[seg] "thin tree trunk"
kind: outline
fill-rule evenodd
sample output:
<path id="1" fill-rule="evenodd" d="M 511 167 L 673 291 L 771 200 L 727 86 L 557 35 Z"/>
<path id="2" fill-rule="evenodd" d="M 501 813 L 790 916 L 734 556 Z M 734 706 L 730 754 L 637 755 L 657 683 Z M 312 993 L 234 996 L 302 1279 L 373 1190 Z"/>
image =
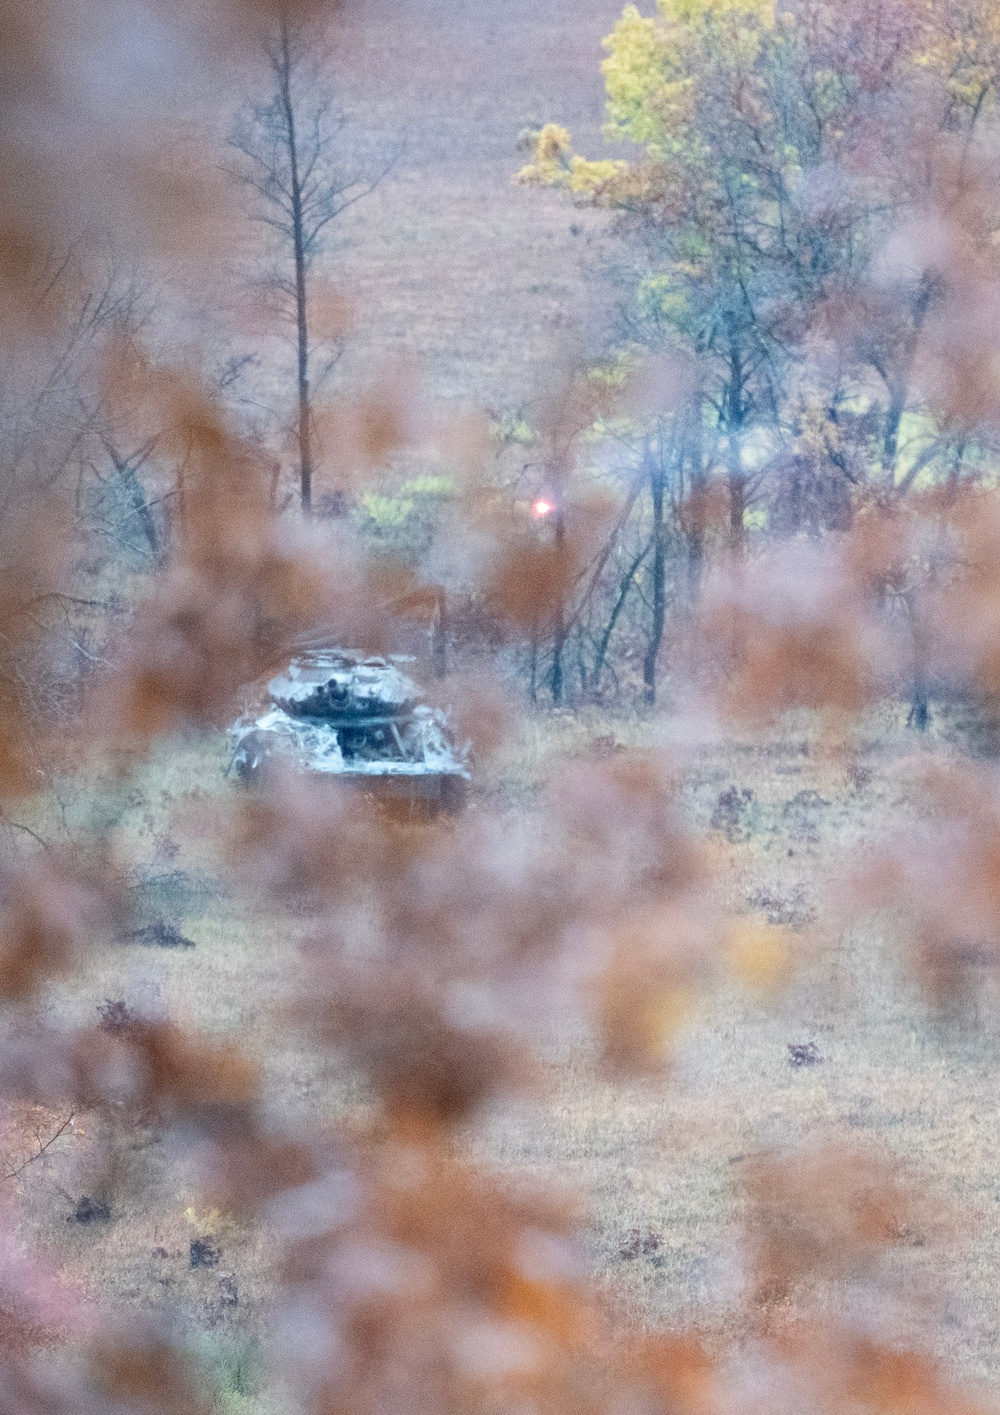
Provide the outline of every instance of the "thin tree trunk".
<path id="1" fill-rule="evenodd" d="M 903 599 L 910 622 L 912 653 L 910 707 L 906 725 L 920 732 L 926 731 L 929 725 L 929 691 L 926 664 L 926 647 L 923 626 L 915 594 L 904 594 Z"/>
<path id="2" fill-rule="evenodd" d="M 634 559 L 621 582 L 617 598 L 607 625 L 601 639 L 595 661 L 591 680 L 592 690 L 598 688 L 613 633 L 639 568 L 652 546 L 651 541 Z"/>
<path id="3" fill-rule="evenodd" d="M 580 683 L 581 695 L 586 696 L 588 684 L 587 671 L 583 645 L 584 631 L 582 623 L 578 623 L 576 630 L 576 649 L 577 667 Z"/>
<path id="4" fill-rule="evenodd" d="M 894 378 L 889 378 L 880 365 L 875 364 L 890 394 L 890 401 L 883 441 L 882 460 L 883 481 L 890 490 L 894 490 L 899 451 L 899 437 L 908 397 L 908 387 L 921 331 L 934 294 L 934 282 L 925 275 L 913 307 L 913 326 L 904 346 L 902 363 Z"/>
<path id="5" fill-rule="evenodd" d="M 702 519 L 703 515 L 704 491 L 700 489 L 695 493 L 696 501 L 694 512 L 695 519 L 688 534 L 688 556 L 687 575 L 689 607 L 692 611 L 699 601 L 704 562 L 704 528 Z"/>
<path id="6" fill-rule="evenodd" d="M 691 418 L 690 463 L 690 486 L 687 543 L 688 558 L 687 573 L 688 607 L 692 612 L 699 599 L 704 563 L 705 523 L 707 512 L 702 430 L 702 412 L 700 394 L 695 400 Z"/>
<path id="7" fill-rule="evenodd" d="M 565 605 L 560 593 L 556 606 L 553 636 L 553 657 L 550 683 L 553 705 L 559 705 L 563 702 L 564 679 L 563 656 L 567 632 L 565 617 Z M 556 512 L 554 533 L 557 562 L 561 564 L 565 543 L 565 524 L 561 506 Z"/>
<path id="8" fill-rule="evenodd" d="M 891 398 L 883 440 L 882 461 L 882 471 L 884 480 L 890 488 L 894 487 L 898 457 L 899 434 L 906 401 L 905 394 L 905 385 L 900 385 L 894 392 Z"/>
<path id="9" fill-rule="evenodd" d="M 742 464 L 740 440 L 743 429 L 746 409 L 743 400 L 744 380 L 745 376 L 739 346 L 733 341 L 730 352 L 730 376 L 726 404 L 727 458 L 727 472 L 729 496 L 729 546 L 733 556 L 742 556 L 745 544 L 745 531 L 744 522 L 746 507 L 747 483 Z"/>
<path id="10" fill-rule="evenodd" d="M 957 497 L 966 449 L 966 443 L 963 439 L 958 445 L 955 451 L 952 466 L 949 471 L 947 486 L 947 500 L 949 505 L 953 505 Z"/>
<path id="11" fill-rule="evenodd" d="M 154 557 L 159 557 L 161 550 L 161 541 L 152 510 L 149 505 L 142 484 L 132 460 L 121 455 L 106 443 L 107 448 L 116 470 L 126 489 L 134 513 L 139 521 L 152 553 Z"/>
<path id="12" fill-rule="evenodd" d="M 665 618 L 666 531 L 664 519 L 664 493 L 665 471 L 663 463 L 663 449 L 661 443 L 656 456 L 650 451 L 650 480 L 653 508 L 653 615 L 644 667 L 645 699 L 650 705 L 656 702 L 656 665 L 663 637 Z"/>
<path id="13" fill-rule="evenodd" d="M 281 68 L 279 79 L 282 106 L 284 111 L 290 165 L 297 335 L 298 431 L 302 512 L 307 516 L 311 515 L 313 470 L 311 446 L 311 422 L 307 301 L 307 264 L 303 223 L 302 192 L 299 170 L 296 126 L 291 91 L 291 62 L 287 19 L 281 19 Z"/>

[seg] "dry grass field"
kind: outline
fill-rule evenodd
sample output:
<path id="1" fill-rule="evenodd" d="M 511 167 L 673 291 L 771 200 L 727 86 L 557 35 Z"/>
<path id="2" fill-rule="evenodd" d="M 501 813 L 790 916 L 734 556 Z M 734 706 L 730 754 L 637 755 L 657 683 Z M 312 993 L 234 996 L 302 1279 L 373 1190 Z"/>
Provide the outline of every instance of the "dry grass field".
<path id="1" fill-rule="evenodd" d="M 558 120 L 577 134 L 581 150 L 603 151 L 601 43 L 621 11 L 615 0 L 555 0 L 539 7 L 524 0 L 392 0 L 364 0 L 344 8 L 335 59 L 343 106 L 351 118 L 344 147 L 376 165 L 383 153 L 402 146 L 397 166 L 373 196 L 343 217 L 329 270 L 355 307 L 359 327 L 348 348 L 343 375 L 349 379 L 390 356 L 411 358 L 433 393 L 481 407 L 517 405 L 535 398 L 548 369 L 597 342 L 610 307 L 608 293 L 592 275 L 602 262 L 603 215 L 571 207 L 558 195 L 512 186 L 512 176 L 525 160 L 516 147 L 519 131 L 530 121 Z"/>
<path id="2" fill-rule="evenodd" d="M 947 741 L 919 743 L 903 726 L 903 715 L 886 711 L 868 725 L 848 755 L 824 749 L 807 725 L 773 736 L 706 747 L 696 752 L 683 781 L 687 809 L 714 854 L 719 895 L 731 914 L 787 923 L 798 955 L 790 981 L 769 997 L 731 986 L 717 989 L 692 1021 L 668 1082 L 625 1089 L 600 1084 L 580 1049 L 567 1042 L 553 1051 L 552 1094 L 535 1112 L 499 1118 L 484 1148 L 584 1192 L 590 1207 L 594 1261 L 612 1289 L 636 1301 L 651 1318 L 727 1330 L 740 1301 L 734 1227 L 741 1209 L 741 1167 L 762 1154 L 834 1136 L 860 1142 L 897 1159 L 928 1188 L 942 1227 L 915 1236 L 893 1274 L 900 1311 L 884 1314 L 887 1325 L 950 1358 L 961 1377 L 998 1383 L 997 1353 L 997 1220 L 1000 1197 L 994 1158 L 1000 1113 L 994 1080 L 1000 1027 L 995 980 L 983 969 L 973 998 L 946 1010 L 931 1008 L 914 985 L 903 930 L 890 919 L 843 926 L 852 878 L 872 852 L 922 816 L 919 779 L 929 760 L 951 755 Z M 528 759 L 559 754 L 605 723 L 566 720 L 528 743 Z M 725 808 L 734 787 L 754 797 L 736 819 Z M 657 735 L 654 724 L 617 730 L 621 741 Z"/>
<path id="3" fill-rule="evenodd" d="M 947 1013 L 931 1010 L 907 974 L 902 933 L 890 920 L 844 926 L 841 903 L 852 873 L 876 846 L 921 816 L 919 773 L 928 760 L 955 750 L 941 735 L 919 741 L 888 708 L 854 737 L 849 755 L 824 744 L 810 723 L 792 723 L 781 733 L 690 748 L 680 782 L 682 805 L 716 866 L 713 898 L 735 916 L 784 923 L 796 957 L 791 979 L 773 994 L 720 984 L 690 1020 L 668 1080 L 618 1088 L 598 1079 L 582 1039 L 553 1016 L 542 1090 L 535 1101 L 497 1110 L 466 1139 L 471 1151 L 492 1165 L 509 1166 L 579 1196 L 594 1266 L 611 1297 L 654 1322 L 696 1322 L 709 1332 L 729 1332 L 741 1304 L 737 1243 L 743 1167 L 769 1150 L 834 1135 L 861 1142 L 900 1160 L 930 1195 L 931 1218 L 892 1258 L 886 1278 L 900 1305 L 879 1312 L 888 1329 L 939 1352 L 960 1377 L 1000 1385 L 996 1313 L 999 1185 L 994 1168 L 1000 1103 L 995 1080 L 1000 1021 L 986 968 L 977 1001 Z M 128 790 L 116 829 L 117 848 L 137 879 L 138 922 L 169 920 L 193 946 L 161 947 L 118 939 L 101 942 L 72 986 L 53 987 L 44 1005 L 66 1023 L 90 1020 L 114 1000 L 238 1038 L 263 1062 L 274 1105 L 310 1116 L 363 1114 L 364 1097 L 290 1035 L 283 1019 L 288 980 L 309 927 L 308 916 L 267 914 L 229 892 L 194 823 L 199 810 L 238 789 L 225 779 L 222 742 L 166 750 Z M 219 1215 L 203 1213 L 180 1168 L 149 1141 L 130 1145 L 115 1175 L 97 1172 L 98 1138 L 79 1117 L 49 1152 L 16 1180 L 36 1239 L 89 1288 L 121 1302 L 192 1315 L 231 1391 L 255 1390 L 256 1338 L 267 1330 L 268 1256 L 263 1242 Z M 472 810 L 502 812 L 516 831 L 565 764 L 599 749 L 663 747 L 674 732 L 669 718 L 583 713 L 524 717 L 518 735 L 480 772 Z M 59 1116 L 24 1116 L 23 1153 L 31 1152 L 31 1128 L 46 1136 Z M 108 1194 L 110 1214 L 81 1222 L 80 1200 Z M 193 1267 L 191 1243 L 210 1237 L 219 1261 Z M 235 1394 L 231 1409 L 259 1408 Z"/>

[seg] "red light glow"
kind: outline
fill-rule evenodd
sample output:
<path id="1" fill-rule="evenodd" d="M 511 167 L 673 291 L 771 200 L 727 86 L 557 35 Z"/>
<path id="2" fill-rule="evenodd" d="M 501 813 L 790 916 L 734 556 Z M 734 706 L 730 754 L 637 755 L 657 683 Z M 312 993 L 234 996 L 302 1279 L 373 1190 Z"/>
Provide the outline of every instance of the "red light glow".
<path id="1" fill-rule="evenodd" d="M 539 498 L 533 503 L 532 510 L 532 514 L 537 518 L 545 518 L 552 514 L 556 509 L 555 505 L 550 501 L 544 498 Z"/>

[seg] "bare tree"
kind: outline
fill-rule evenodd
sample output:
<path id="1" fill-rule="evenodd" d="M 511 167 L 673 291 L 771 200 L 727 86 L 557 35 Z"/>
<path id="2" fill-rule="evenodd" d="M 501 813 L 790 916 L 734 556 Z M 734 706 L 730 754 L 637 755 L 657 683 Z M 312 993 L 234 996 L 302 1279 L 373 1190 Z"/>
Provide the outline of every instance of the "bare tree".
<path id="1" fill-rule="evenodd" d="M 33 319 L 30 336 L 26 331 L 18 343 L 16 357 L 9 358 L 0 372 L 0 512 L 6 525 L 13 506 L 24 496 L 52 494 L 85 465 L 106 421 L 106 407 L 94 379 L 95 363 L 103 340 L 116 328 L 141 320 L 139 286 L 135 278 L 111 264 L 106 269 L 87 272 L 73 250 L 51 258 L 41 269 L 29 308 Z"/>
<path id="2" fill-rule="evenodd" d="M 271 83 L 271 95 L 263 102 L 250 102 L 239 115 L 229 141 L 244 159 L 237 174 L 256 196 L 256 219 L 276 234 L 281 265 L 268 277 L 269 288 L 278 295 L 294 324 L 296 357 L 301 504 L 305 515 L 311 512 L 313 472 L 311 429 L 313 391 L 309 315 L 310 272 L 322 253 L 330 224 L 354 203 L 371 194 L 396 161 L 396 152 L 373 173 L 347 169 L 342 163 L 341 137 L 347 118 L 335 103 L 328 73 L 323 69 L 320 36 L 313 26 L 284 17 L 264 46 Z"/>

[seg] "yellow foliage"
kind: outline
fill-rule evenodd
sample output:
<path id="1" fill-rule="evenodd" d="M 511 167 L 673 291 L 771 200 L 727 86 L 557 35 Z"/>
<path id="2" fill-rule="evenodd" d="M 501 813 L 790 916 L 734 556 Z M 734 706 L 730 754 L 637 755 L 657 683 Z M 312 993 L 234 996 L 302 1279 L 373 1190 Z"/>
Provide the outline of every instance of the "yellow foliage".
<path id="1" fill-rule="evenodd" d="M 515 181 L 522 184 L 551 186 L 568 184 L 570 169 L 570 137 L 567 130 L 555 124 L 550 123 L 545 125 L 535 137 L 532 161 L 524 166 L 516 175 Z"/>
<path id="2" fill-rule="evenodd" d="M 643 17 L 633 3 L 626 6 L 612 34 L 603 41 L 609 55 L 602 65 L 607 95 L 608 120 L 605 131 L 613 139 L 625 138 L 644 146 L 653 159 L 684 151 L 695 157 L 701 147 L 693 131 L 696 114 L 697 74 L 706 61 L 750 67 L 759 53 L 761 34 L 773 28 L 776 22 L 774 0 L 658 0 L 659 17 Z"/>
<path id="3" fill-rule="evenodd" d="M 647 194 L 657 198 L 712 187 L 712 148 L 699 126 L 699 93 L 721 77 L 739 75 L 743 104 L 759 106 L 765 127 L 768 101 L 764 70 L 787 46 L 799 23 L 791 13 L 779 14 L 774 0 L 656 0 L 656 14 L 644 15 L 635 3 L 626 4 L 611 34 L 603 42 L 607 55 L 602 65 L 607 98 L 606 135 L 611 139 L 632 141 L 645 149 L 649 165 L 663 169 L 664 180 Z M 938 73 L 950 91 L 954 108 L 971 123 L 994 98 L 994 78 L 1000 71 L 1000 4 L 995 0 L 953 0 L 941 5 L 914 0 L 923 13 L 919 42 L 909 54 L 910 64 Z M 643 200 L 643 192 L 635 190 L 636 174 L 643 169 L 623 162 L 589 160 L 573 152 L 568 131 L 548 123 L 536 137 L 533 159 L 517 176 L 520 182 L 563 187 L 577 196 L 626 201 Z M 844 98 L 839 75 L 820 69 L 814 75 L 812 101 L 821 116 L 834 118 Z M 801 158 L 793 146 L 778 155 L 787 182 L 796 180 Z M 835 24 L 835 10 L 825 23 Z"/>
<path id="4" fill-rule="evenodd" d="M 569 185 L 571 191 L 575 193 L 593 193 L 628 169 L 628 163 L 620 160 L 588 160 L 576 154 L 571 161 Z"/>
<path id="5" fill-rule="evenodd" d="M 231 1216 L 224 1213 L 215 1207 L 202 1211 L 189 1206 L 184 1212 L 184 1217 L 188 1224 L 200 1235 L 210 1234 L 215 1237 L 221 1236 L 232 1229 L 234 1222 Z"/>
<path id="6" fill-rule="evenodd" d="M 514 180 L 522 184 L 565 187 L 574 194 L 592 195 L 603 186 L 628 169 L 628 163 L 618 160 L 604 160 L 590 161 L 572 152 L 570 136 L 567 130 L 555 124 L 546 124 L 534 140 L 533 160 L 519 171 Z"/>
<path id="7" fill-rule="evenodd" d="M 569 132 L 564 128 L 551 123 L 544 126 L 538 136 L 535 156 L 536 162 L 559 162 L 565 160 L 565 156 L 569 154 L 571 146 Z"/>
<path id="8" fill-rule="evenodd" d="M 612 34 L 602 41 L 610 56 L 602 63 L 608 102 L 608 133 L 612 138 L 625 137 L 639 144 L 654 148 L 662 145 L 668 113 L 685 99 L 666 78 L 669 56 L 664 31 L 655 19 L 641 16 L 635 5 L 627 5 Z"/>
<path id="9" fill-rule="evenodd" d="M 658 8 L 665 21 L 671 24 L 693 25 L 710 20 L 751 19 L 767 29 L 773 27 L 776 21 L 775 0 L 658 0 Z"/>
<path id="10" fill-rule="evenodd" d="M 916 62 L 943 76 L 955 104 L 978 115 L 987 100 L 995 101 L 995 79 L 1000 63 L 1000 9 L 994 0 L 954 0 L 949 6 L 931 7 L 926 45 L 916 57 Z"/>
<path id="11" fill-rule="evenodd" d="M 625 139 L 643 147 L 654 163 L 677 157 L 683 165 L 697 165 L 703 157 L 703 142 L 696 131 L 698 72 L 706 62 L 750 69 L 759 55 L 761 36 L 776 25 L 775 0 L 658 0 L 658 16 L 643 16 L 635 4 L 626 4 L 612 33 L 603 42 L 608 54 L 602 65 L 607 97 L 606 135 L 613 140 Z M 595 197 L 615 182 L 613 196 L 636 196 L 618 183 L 634 176 L 635 169 L 624 161 L 587 159 L 573 152 L 569 132 L 550 122 L 535 137 L 532 159 L 515 177 L 519 183 L 562 187 L 579 196 Z"/>

